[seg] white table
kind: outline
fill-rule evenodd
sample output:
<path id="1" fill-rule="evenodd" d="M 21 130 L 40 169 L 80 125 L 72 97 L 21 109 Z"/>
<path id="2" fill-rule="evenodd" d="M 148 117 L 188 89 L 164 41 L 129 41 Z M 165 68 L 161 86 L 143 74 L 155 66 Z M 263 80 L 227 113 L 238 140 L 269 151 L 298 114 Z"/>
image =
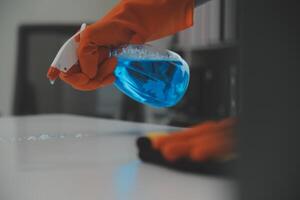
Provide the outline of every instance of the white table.
<path id="1" fill-rule="evenodd" d="M 118 121 L 68 115 L 41 115 L 37 116 L 17 117 L 5 117 L 0 119 L 0 200 L 103 200 L 207 200 L 219 200 L 234 199 L 235 193 L 235 185 L 233 181 L 220 178 L 181 173 L 160 167 L 140 162 L 136 155 L 135 138 L 139 135 L 144 134 L 149 131 L 167 130 L 175 129 L 171 127 Z"/>

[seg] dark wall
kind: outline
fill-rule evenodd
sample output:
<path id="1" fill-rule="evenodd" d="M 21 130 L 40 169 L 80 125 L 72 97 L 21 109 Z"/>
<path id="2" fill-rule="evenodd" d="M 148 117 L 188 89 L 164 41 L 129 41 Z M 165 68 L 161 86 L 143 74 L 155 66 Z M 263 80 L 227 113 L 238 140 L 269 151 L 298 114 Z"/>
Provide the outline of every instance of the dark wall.
<path id="1" fill-rule="evenodd" d="M 300 89 L 299 76 L 300 59 L 299 42 L 299 7 L 295 1 L 275 1 L 271 0 L 257 1 L 241 0 L 239 7 L 239 21 L 241 41 L 241 101 L 242 105 L 240 125 L 240 148 L 241 160 L 240 165 L 241 185 L 241 198 L 247 200 L 283 200 L 300 199 L 298 181 L 300 177 L 298 172 L 300 168 L 299 161 L 300 148 L 299 147 L 299 93 Z"/>

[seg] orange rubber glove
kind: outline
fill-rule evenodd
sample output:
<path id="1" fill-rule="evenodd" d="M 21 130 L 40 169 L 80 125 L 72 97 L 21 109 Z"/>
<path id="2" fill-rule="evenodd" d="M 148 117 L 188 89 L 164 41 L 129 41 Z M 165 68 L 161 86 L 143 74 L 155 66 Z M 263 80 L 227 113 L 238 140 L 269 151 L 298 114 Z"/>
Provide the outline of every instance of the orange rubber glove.
<path id="1" fill-rule="evenodd" d="M 77 52 L 79 59 L 79 65 L 74 65 L 68 73 L 60 73 L 60 78 L 75 88 L 81 90 L 93 90 L 106 85 L 111 84 L 114 80 L 113 72 L 117 62 L 115 58 L 109 58 L 109 48 L 114 48 L 126 44 L 140 44 L 167 36 L 189 27 L 193 25 L 193 20 L 194 0 L 122 0 L 105 16 L 97 22 L 89 26 L 83 31 L 78 39 L 79 43 L 79 47 Z M 51 72 L 48 72 L 48 76 L 51 76 Z"/>
<path id="2" fill-rule="evenodd" d="M 203 161 L 207 159 L 225 156 L 233 152 L 234 143 L 233 138 L 233 134 L 236 121 L 234 118 L 228 118 L 218 122 L 208 122 L 202 123 L 191 128 L 176 132 L 169 135 L 155 136 L 151 138 L 151 141 L 153 148 L 160 151 L 166 160 L 173 161 L 182 158 L 189 158 L 194 161 Z"/>

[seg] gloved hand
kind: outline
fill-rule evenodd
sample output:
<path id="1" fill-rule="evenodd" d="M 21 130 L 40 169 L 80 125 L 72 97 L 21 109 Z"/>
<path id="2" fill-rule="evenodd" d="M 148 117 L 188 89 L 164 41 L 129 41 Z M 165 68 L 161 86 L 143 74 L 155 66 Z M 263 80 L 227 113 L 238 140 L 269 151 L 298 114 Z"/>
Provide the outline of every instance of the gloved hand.
<path id="1" fill-rule="evenodd" d="M 188 158 L 194 161 L 203 161 L 208 159 L 221 157 L 227 155 L 233 151 L 234 145 L 234 137 L 233 135 L 236 122 L 235 118 L 228 118 L 221 121 L 217 122 L 212 121 L 203 123 L 187 129 L 166 135 L 159 136 L 155 136 L 151 138 L 151 143 L 153 148 L 161 152 L 164 158 L 169 161 L 174 161 L 181 158 Z"/>
<path id="2" fill-rule="evenodd" d="M 109 58 L 109 49 L 117 47 L 126 44 L 140 44 L 167 36 L 189 27 L 193 25 L 193 20 L 194 0 L 182 0 L 178 1 L 170 0 L 122 0 L 105 16 L 97 22 L 88 26 L 80 35 L 78 39 L 79 43 L 79 47 L 77 52 L 79 59 L 79 64 L 72 67 L 70 71 L 66 73 L 60 73 L 60 78 L 75 88 L 81 90 L 93 90 L 111 83 L 114 81 L 113 72 L 117 62 L 115 58 Z"/>

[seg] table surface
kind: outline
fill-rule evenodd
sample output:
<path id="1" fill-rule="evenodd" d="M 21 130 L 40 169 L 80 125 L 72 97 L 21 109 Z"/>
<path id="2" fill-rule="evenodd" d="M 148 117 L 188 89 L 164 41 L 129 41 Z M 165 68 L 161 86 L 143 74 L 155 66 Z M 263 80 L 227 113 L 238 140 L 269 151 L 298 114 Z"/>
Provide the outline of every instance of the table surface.
<path id="1" fill-rule="evenodd" d="M 167 200 L 219 200 L 234 199 L 236 186 L 234 181 L 223 178 L 182 173 L 161 167 L 140 162 L 137 157 L 137 150 L 135 146 L 135 140 L 137 136 L 142 135 L 150 131 L 165 131 L 177 129 L 173 127 L 119 121 L 70 115 L 36 115 L 38 116 L 15 117 L 0 117 L 0 200 L 7 200 L 91 200 L 152 200 L 156 199 Z"/>

